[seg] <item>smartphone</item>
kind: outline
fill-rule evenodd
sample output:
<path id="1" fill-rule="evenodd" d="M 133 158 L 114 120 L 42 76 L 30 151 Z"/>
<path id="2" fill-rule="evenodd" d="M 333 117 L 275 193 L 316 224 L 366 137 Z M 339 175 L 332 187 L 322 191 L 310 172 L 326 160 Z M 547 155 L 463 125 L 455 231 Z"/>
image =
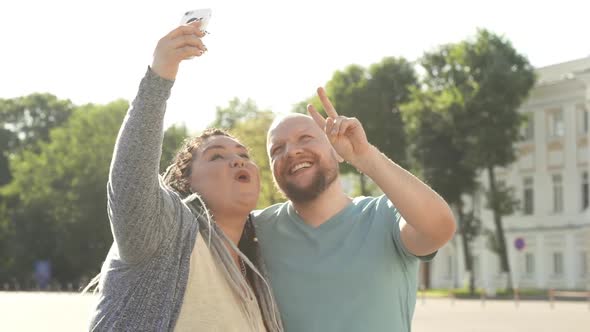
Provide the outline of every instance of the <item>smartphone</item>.
<path id="1" fill-rule="evenodd" d="M 181 20 L 180 24 L 188 24 L 195 21 L 200 21 L 202 22 L 200 27 L 201 31 L 206 31 L 207 26 L 211 17 L 212 10 L 208 8 L 198 9 L 185 12 Z"/>

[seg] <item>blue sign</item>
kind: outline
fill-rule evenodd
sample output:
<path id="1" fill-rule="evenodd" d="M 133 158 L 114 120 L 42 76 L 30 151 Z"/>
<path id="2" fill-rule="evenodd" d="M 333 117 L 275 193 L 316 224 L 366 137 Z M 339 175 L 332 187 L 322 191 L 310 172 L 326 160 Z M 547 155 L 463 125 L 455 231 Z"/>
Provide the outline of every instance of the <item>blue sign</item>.
<path id="1" fill-rule="evenodd" d="M 515 248 L 520 251 L 524 249 L 525 247 L 525 242 L 524 238 L 518 237 L 520 238 L 516 238 L 514 242 Z"/>

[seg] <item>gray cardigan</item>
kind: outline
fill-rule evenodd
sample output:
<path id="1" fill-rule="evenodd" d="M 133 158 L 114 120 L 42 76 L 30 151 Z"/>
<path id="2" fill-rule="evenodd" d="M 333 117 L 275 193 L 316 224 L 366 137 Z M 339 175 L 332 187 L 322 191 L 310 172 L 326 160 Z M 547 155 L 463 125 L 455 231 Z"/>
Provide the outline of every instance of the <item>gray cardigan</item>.
<path id="1" fill-rule="evenodd" d="M 191 254 L 198 231 L 198 223 L 191 212 L 178 195 L 163 185 L 158 174 L 163 138 L 163 121 L 166 105 L 173 83 L 158 76 L 149 69 L 140 84 L 138 93 L 124 120 L 116 142 L 107 185 L 108 213 L 114 240 L 101 270 L 99 299 L 91 318 L 89 329 L 95 331 L 172 331 L 177 321 L 187 282 Z"/>

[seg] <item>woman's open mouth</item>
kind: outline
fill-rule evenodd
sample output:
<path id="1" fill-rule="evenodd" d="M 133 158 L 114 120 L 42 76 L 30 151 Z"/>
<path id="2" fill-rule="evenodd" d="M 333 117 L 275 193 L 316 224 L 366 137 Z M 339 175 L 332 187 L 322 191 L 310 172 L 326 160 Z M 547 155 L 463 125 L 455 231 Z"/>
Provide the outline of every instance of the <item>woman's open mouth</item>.
<path id="1" fill-rule="evenodd" d="M 235 175 L 234 179 L 239 182 L 244 183 L 249 183 L 251 179 L 251 178 L 250 174 L 247 171 L 243 170 L 239 170 Z"/>

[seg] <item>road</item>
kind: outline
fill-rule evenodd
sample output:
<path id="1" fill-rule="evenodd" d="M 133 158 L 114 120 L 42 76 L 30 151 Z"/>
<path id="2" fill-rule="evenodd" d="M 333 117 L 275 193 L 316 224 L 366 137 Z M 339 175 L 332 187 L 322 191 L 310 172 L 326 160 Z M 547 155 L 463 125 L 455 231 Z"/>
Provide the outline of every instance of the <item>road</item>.
<path id="1" fill-rule="evenodd" d="M 413 325 L 413 332 L 489 332 L 493 331 L 514 332 L 533 331 L 538 332 L 551 331 L 590 332 L 590 310 L 587 302 L 573 302 L 557 301 L 553 310 L 546 301 L 524 301 L 517 307 L 511 301 L 486 301 L 484 307 L 479 300 L 457 300 L 452 302 L 448 299 L 434 299 L 428 298 L 424 302 L 418 298 Z M 73 293 L 0 292 L 0 331 L 85 331 L 89 312 L 95 297 L 91 295 L 80 295 Z"/>
<path id="2" fill-rule="evenodd" d="M 419 299 L 416 307 L 413 324 L 413 332 L 427 332 L 431 331 L 442 332 L 523 332 L 528 331 L 543 332 L 548 331 L 590 332 L 590 310 L 587 302 L 556 301 L 553 310 L 547 301 L 521 301 L 517 308 L 512 301 L 487 300 L 484 306 L 479 300 L 457 300 L 453 303 L 448 299 L 427 299 L 423 302 Z"/>

